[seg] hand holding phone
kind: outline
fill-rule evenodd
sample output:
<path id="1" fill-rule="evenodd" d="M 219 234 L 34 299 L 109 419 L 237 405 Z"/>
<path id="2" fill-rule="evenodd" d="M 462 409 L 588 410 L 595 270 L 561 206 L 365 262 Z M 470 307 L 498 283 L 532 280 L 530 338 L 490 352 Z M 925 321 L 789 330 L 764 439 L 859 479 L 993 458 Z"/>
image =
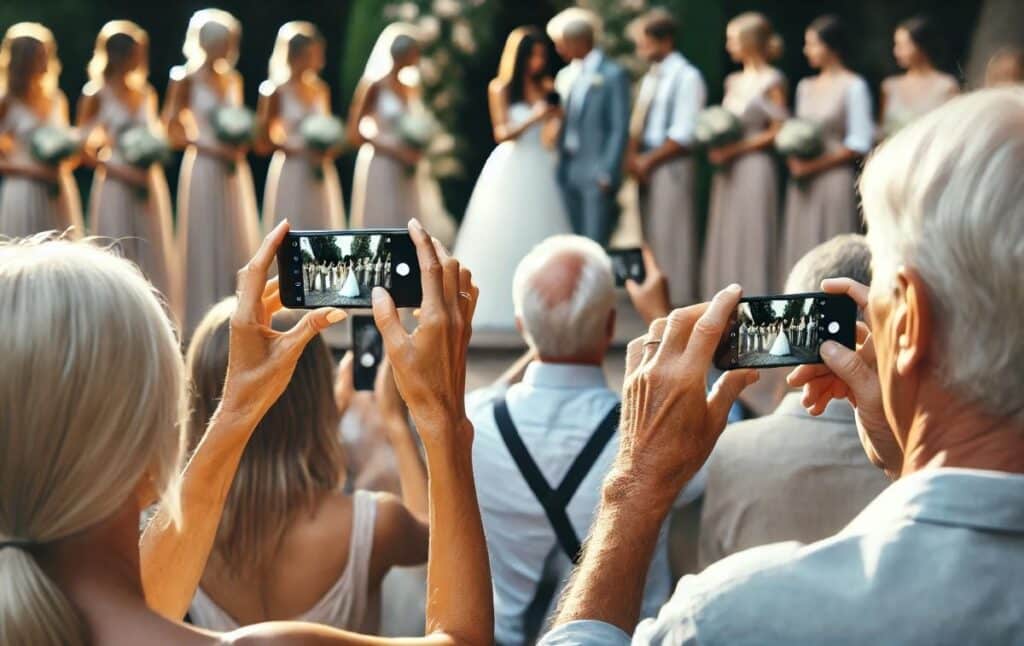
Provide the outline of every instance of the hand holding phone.
<path id="1" fill-rule="evenodd" d="M 745 298 L 741 299 L 715 353 L 715 366 L 721 370 L 730 370 L 740 368 L 767 368 L 822 363 L 819 348 L 824 341 L 836 341 L 851 349 L 855 347 L 857 304 L 847 296 L 822 293 L 811 293 Z"/>
<path id="2" fill-rule="evenodd" d="M 353 357 L 352 366 L 353 382 L 356 391 L 373 391 L 378 369 L 383 356 L 383 347 L 381 337 L 372 316 L 354 316 L 351 320 L 351 344 Z"/>
<path id="3" fill-rule="evenodd" d="M 638 247 L 629 248 L 608 249 L 607 253 L 612 262 L 613 271 L 617 287 L 623 287 L 629 279 L 639 284 L 645 282 L 646 274 L 642 248 Z"/>

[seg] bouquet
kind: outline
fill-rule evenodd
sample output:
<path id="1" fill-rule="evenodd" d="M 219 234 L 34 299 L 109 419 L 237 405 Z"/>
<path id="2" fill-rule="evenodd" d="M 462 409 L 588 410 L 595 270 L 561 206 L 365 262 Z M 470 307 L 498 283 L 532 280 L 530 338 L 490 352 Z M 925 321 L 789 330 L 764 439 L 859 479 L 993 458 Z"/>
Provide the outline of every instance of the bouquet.
<path id="1" fill-rule="evenodd" d="M 441 126 L 433 114 L 426 110 L 414 110 L 404 114 L 400 120 L 398 126 L 399 135 L 404 143 L 410 147 L 422 152 L 426 151 L 435 137 L 441 133 Z"/>
<path id="2" fill-rule="evenodd" d="M 791 118 L 784 122 L 775 139 L 775 147 L 782 156 L 792 156 L 804 159 L 809 159 L 821 155 L 824 150 L 824 143 L 822 130 L 819 124 L 805 119 Z"/>
<path id="3" fill-rule="evenodd" d="M 334 116 L 317 114 L 305 118 L 300 125 L 300 133 L 308 146 L 317 152 L 326 153 L 332 149 L 338 148 L 343 144 L 345 130 L 343 122 Z M 314 164 L 314 173 L 317 178 L 323 180 L 323 164 Z"/>
<path id="4" fill-rule="evenodd" d="M 163 136 L 152 131 L 149 127 L 141 125 L 128 128 L 119 136 L 118 144 L 125 160 L 130 165 L 144 169 L 148 168 L 152 165 L 165 163 L 170 160 L 171 151 L 167 140 Z"/>
<path id="5" fill-rule="evenodd" d="M 72 129 L 64 127 L 52 126 L 40 126 L 31 134 L 30 147 L 33 157 L 42 164 L 49 166 L 57 166 L 61 162 L 73 156 L 80 150 L 81 142 Z"/>
<path id="6" fill-rule="evenodd" d="M 253 133 L 255 125 L 255 120 L 252 111 L 243 106 L 223 106 L 214 111 L 211 121 L 218 139 L 223 143 L 233 146 L 241 146 L 249 144 L 253 139 Z"/>
<path id="7" fill-rule="evenodd" d="M 695 139 L 701 145 L 712 148 L 718 147 L 736 142 L 743 138 L 744 132 L 743 126 L 738 117 L 728 110 L 719 106 L 713 106 L 703 110 L 698 116 L 695 132 Z"/>

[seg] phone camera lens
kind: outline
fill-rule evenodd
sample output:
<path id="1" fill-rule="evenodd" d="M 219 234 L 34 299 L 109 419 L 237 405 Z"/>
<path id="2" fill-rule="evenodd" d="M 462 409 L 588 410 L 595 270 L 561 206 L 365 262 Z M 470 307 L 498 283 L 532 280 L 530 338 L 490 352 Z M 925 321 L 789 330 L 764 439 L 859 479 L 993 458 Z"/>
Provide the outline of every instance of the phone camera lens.
<path id="1" fill-rule="evenodd" d="M 399 262 L 396 267 L 395 270 L 398 275 L 403 277 L 408 276 L 410 272 L 410 268 L 408 264 L 404 262 Z"/>
<path id="2" fill-rule="evenodd" d="M 833 321 L 828 324 L 827 329 L 830 334 L 835 334 L 839 332 L 840 328 L 840 323 Z"/>

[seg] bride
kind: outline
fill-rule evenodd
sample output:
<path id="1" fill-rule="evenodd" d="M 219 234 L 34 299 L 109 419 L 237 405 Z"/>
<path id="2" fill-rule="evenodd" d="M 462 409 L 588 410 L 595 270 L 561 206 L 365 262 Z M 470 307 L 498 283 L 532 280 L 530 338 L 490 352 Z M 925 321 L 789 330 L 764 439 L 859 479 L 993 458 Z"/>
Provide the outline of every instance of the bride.
<path id="1" fill-rule="evenodd" d="M 340 290 L 340 296 L 347 298 L 358 298 L 360 295 L 360 287 L 356 277 L 356 271 L 349 271 L 343 285 Z"/>
<path id="2" fill-rule="evenodd" d="M 540 32 L 530 27 L 519 27 L 509 35 L 502 54 L 497 75 L 488 88 L 490 110 L 497 146 L 488 159 L 475 186 L 455 247 L 455 254 L 464 265 L 472 269 L 481 293 L 474 318 L 474 329 L 515 330 L 515 320 L 511 295 L 513 274 L 519 261 L 538 243 L 552 235 L 572 233 L 555 177 L 555 155 L 542 144 L 542 133 L 558 127 L 562 109 L 547 102 L 545 97 L 554 90 L 552 80 L 547 76 L 548 48 Z"/>
<path id="3" fill-rule="evenodd" d="M 791 349 L 785 326 L 781 322 L 777 322 L 778 333 L 769 352 L 770 356 L 787 356 L 791 354 Z"/>

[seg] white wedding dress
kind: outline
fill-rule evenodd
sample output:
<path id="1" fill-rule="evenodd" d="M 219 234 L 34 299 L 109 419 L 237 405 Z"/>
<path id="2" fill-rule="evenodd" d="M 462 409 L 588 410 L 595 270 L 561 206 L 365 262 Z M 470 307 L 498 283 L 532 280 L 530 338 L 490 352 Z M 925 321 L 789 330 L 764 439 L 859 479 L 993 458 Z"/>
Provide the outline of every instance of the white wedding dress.
<path id="1" fill-rule="evenodd" d="M 786 332 L 782 329 L 775 339 L 773 344 L 769 352 L 770 356 L 787 356 L 791 354 L 791 350 L 788 338 Z"/>
<path id="2" fill-rule="evenodd" d="M 340 295 L 345 298 L 358 298 L 360 295 L 360 288 L 355 276 L 356 272 L 354 271 L 349 271 L 348 275 L 340 291 Z"/>
<path id="3" fill-rule="evenodd" d="M 512 297 L 512 279 L 519 261 L 536 245 L 552 235 L 571 233 L 571 227 L 556 180 L 556 155 L 541 143 L 539 122 L 520 135 L 517 140 L 501 143 L 491 153 L 477 181 L 456 241 L 455 254 L 462 264 L 470 269 L 480 292 L 473 323 L 474 329 L 515 331 L 515 324 Z M 520 102 L 509 107 L 509 121 L 521 124 L 531 116 L 534 107 Z"/>

